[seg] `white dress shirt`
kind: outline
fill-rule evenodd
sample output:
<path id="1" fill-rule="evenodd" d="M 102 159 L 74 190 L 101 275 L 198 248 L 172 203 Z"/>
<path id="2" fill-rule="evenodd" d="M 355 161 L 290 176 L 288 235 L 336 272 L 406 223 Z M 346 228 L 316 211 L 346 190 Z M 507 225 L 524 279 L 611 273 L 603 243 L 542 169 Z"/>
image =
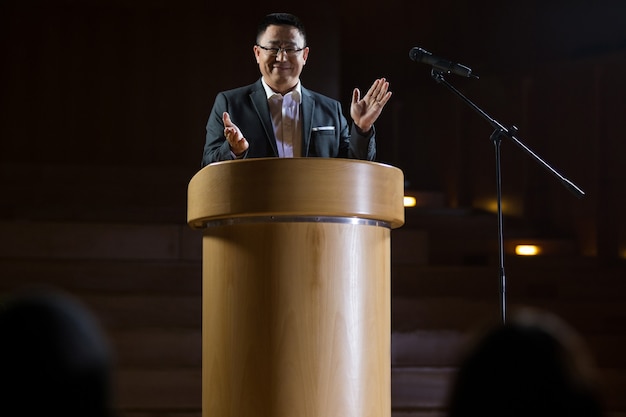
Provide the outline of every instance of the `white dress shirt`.
<path id="1" fill-rule="evenodd" d="M 263 80 L 262 82 L 267 95 L 271 116 L 279 157 L 283 158 L 290 157 L 298 157 L 302 156 L 302 131 L 300 110 L 301 96 L 301 87 L 300 83 L 291 91 L 283 96 L 273 91 Z"/>

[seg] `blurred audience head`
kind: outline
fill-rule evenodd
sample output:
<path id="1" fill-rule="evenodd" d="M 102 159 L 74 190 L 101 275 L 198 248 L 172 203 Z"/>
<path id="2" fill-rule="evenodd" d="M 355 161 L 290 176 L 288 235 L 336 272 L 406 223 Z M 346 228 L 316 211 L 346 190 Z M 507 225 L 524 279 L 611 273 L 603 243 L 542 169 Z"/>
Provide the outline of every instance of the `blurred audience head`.
<path id="1" fill-rule="evenodd" d="M 448 417 L 486 417 L 554 417 L 558 416 L 579 417 L 595 417 L 603 415 L 603 408 L 598 395 L 593 363 L 590 355 L 578 334 L 562 320 L 551 313 L 530 309 L 521 309 L 512 313 L 505 323 L 492 324 L 475 333 L 461 358 L 458 371 L 449 394 Z"/>
<path id="2" fill-rule="evenodd" d="M 95 319 L 85 307 L 75 299 L 59 291 L 40 289 L 12 295 L 0 301 L 0 416 L 79 416 L 83 417 L 98 416 L 111 416 L 110 405 L 110 356 L 107 342 Z"/>

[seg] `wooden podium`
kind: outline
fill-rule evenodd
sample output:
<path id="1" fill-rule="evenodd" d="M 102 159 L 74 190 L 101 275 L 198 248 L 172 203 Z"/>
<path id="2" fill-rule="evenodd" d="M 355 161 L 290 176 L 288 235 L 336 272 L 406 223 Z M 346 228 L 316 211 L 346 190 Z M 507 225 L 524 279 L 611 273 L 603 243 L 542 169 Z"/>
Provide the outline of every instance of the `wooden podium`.
<path id="1" fill-rule="evenodd" d="M 202 405 L 203 417 L 389 417 L 391 413 L 390 309 L 390 232 L 404 223 L 403 191 L 403 171 L 388 165 L 358 160 L 311 158 L 263 158 L 215 163 L 205 167 L 191 179 L 188 189 L 188 223 L 192 228 L 203 230 L 203 348 Z"/>

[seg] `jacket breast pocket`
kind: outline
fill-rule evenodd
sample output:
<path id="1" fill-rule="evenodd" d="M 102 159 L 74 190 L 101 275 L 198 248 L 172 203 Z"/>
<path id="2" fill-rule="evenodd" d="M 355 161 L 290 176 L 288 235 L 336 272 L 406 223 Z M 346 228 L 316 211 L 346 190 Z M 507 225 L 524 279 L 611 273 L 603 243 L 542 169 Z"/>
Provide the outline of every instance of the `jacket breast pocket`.
<path id="1" fill-rule="evenodd" d="M 334 157 L 338 156 L 339 146 L 337 139 L 335 126 L 319 126 L 311 128 L 311 140 L 310 140 L 308 156 L 327 157 Z"/>

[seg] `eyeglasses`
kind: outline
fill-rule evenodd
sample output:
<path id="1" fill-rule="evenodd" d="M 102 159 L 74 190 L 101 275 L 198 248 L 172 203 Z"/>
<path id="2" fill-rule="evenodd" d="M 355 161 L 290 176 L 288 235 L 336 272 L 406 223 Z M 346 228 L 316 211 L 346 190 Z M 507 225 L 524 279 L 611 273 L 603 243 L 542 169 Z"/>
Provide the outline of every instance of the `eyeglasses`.
<path id="1" fill-rule="evenodd" d="M 286 48 L 274 47 L 267 47 L 260 45 L 255 45 L 257 46 L 268 53 L 269 55 L 273 56 L 277 56 L 282 52 L 284 52 L 287 56 L 291 57 L 295 56 L 305 48 L 296 48 L 290 47 Z"/>

